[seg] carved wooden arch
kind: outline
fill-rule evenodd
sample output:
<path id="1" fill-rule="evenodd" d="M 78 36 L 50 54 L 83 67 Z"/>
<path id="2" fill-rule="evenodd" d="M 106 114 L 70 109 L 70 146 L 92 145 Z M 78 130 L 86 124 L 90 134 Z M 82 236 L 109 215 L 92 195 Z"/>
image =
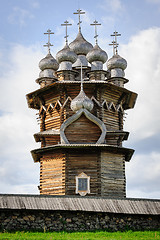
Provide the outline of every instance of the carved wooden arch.
<path id="1" fill-rule="evenodd" d="M 83 113 L 86 117 L 87 118 L 94 123 L 100 128 L 102 132 L 101 135 L 96 143 L 97 144 L 99 144 L 104 143 L 106 134 L 106 127 L 104 123 L 102 121 L 92 114 L 87 110 L 82 108 L 69 118 L 61 125 L 60 132 L 61 143 L 64 144 L 70 144 L 64 133 L 66 128 L 71 124 L 77 120 L 77 119 L 81 117 L 81 116 Z"/>

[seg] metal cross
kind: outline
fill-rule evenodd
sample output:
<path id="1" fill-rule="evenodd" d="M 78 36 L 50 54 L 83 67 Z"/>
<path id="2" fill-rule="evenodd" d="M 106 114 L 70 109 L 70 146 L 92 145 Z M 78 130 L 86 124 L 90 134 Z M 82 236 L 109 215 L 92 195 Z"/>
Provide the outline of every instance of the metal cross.
<path id="1" fill-rule="evenodd" d="M 68 44 L 68 36 L 70 35 L 67 35 L 67 26 L 71 26 L 73 24 L 68 24 L 70 23 L 66 20 L 63 25 L 62 23 L 61 26 L 66 26 L 66 36 L 63 38 L 66 38 L 66 44 Z"/>
<path id="2" fill-rule="evenodd" d="M 117 48 L 119 44 L 117 42 L 113 41 L 112 42 L 112 43 L 108 45 L 113 46 L 113 55 L 117 55 L 118 51 L 117 52 Z M 116 52 L 115 50 L 116 48 Z"/>
<path id="3" fill-rule="evenodd" d="M 50 35 L 55 33 L 51 32 L 51 30 L 49 29 L 46 31 L 48 32 L 43 34 L 48 34 L 48 43 L 45 43 L 47 44 L 42 46 L 47 47 L 48 47 L 48 53 L 50 53 L 50 47 L 53 46 L 50 42 Z"/>
<path id="4" fill-rule="evenodd" d="M 113 53 L 117 55 L 118 54 L 118 50 L 117 49 L 119 44 L 117 42 L 117 36 L 121 36 L 121 34 L 120 34 L 116 31 L 114 31 L 113 34 L 110 35 L 116 38 L 114 39 L 115 45 L 116 53 Z"/>
<path id="5" fill-rule="evenodd" d="M 81 11 L 83 10 L 78 9 L 77 12 L 73 13 L 74 14 L 78 14 L 79 16 L 79 21 L 77 25 L 79 25 L 79 32 L 81 31 L 81 27 L 80 24 L 83 22 L 81 21 L 80 20 L 80 16 L 81 14 L 85 14 L 86 13 Z"/>
<path id="6" fill-rule="evenodd" d="M 95 26 L 95 34 L 94 39 L 95 37 L 95 43 L 97 44 L 98 43 L 98 39 L 96 38 L 98 37 L 97 32 L 97 26 L 102 24 L 98 23 L 99 22 L 95 20 L 92 25 L 91 23 L 90 25 Z"/>

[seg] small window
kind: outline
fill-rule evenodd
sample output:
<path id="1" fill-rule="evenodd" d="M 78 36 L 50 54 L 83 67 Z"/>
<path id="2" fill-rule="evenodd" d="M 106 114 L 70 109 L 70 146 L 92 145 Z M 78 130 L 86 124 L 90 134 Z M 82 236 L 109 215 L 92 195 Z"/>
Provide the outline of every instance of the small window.
<path id="1" fill-rule="evenodd" d="M 90 177 L 86 175 L 86 174 L 82 172 L 82 173 L 77 176 L 76 177 L 76 194 L 81 194 L 79 195 L 84 196 L 88 193 L 90 193 Z"/>
<path id="2" fill-rule="evenodd" d="M 86 178 L 78 178 L 78 190 L 81 191 L 87 191 L 88 187 L 87 184 L 88 186 L 88 179 Z"/>

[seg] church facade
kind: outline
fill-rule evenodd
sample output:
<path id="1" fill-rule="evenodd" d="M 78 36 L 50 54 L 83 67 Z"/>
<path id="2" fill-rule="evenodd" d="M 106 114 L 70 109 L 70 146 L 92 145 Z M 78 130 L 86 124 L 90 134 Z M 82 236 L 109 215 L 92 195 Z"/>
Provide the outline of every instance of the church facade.
<path id="1" fill-rule="evenodd" d="M 97 28 L 98 22 L 94 20 L 95 32 L 95 37 L 96 41 L 94 46 L 85 39 L 82 34 L 80 17 L 84 12 L 77 10 L 76 14 L 79 14 L 79 30 L 76 39 L 68 44 L 67 26 L 71 25 L 67 21 L 63 24 L 66 28 L 66 42 L 64 48 L 57 53 L 55 60 L 50 51 L 50 39 L 51 31 L 47 30 L 48 38 L 48 55 L 40 61 L 39 66 L 41 70 L 39 77 L 36 81 L 41 87 L 37 90 L 27 94 L 28 107 L 38 110 L 38 118 L 40 125 L 40 132 L 34 134 L 35 141 L 41 143 L 41 147 L 31 151 L 34 161 L 40 163 L 40 194 L 53 195 L 61 195 L 102 196 L 121 198 L 126 197 L 125 161 L 130 161 L 134 151 L 135 150 L 123 147 L 123 141 L 127 140 L 129 133 L 123 130 L 125 111 L 134 107 L 137 96 L 137 94 L 126 89 L 123 85 L 129 81 L 125 77 L 124 71 L 127 66 L 126 60 L 119 55 L 117 48 L 118 47 L 117 38 L 120 34 L 115 31 L 112 35 L 114 39 L 111 44 L 113 47 L 113 56 L 108 60 L 107 53 L 99 47 L 97 37 Z M 102 69 L 105 62 L 107 65 L 107 70 Z"/>

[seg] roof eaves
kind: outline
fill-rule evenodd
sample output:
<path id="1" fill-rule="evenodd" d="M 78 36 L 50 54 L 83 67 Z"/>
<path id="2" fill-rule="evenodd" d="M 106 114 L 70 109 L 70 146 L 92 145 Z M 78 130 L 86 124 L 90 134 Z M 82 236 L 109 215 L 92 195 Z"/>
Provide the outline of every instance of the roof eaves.
<path id="1" fill-rule="evenodd" d="M 56 144 L 58 145 L 53 145 L 45 147 L 32 150 L 31 153 L 34 160 L 34 162 L 39 162 L 41 157 L 43 153 L 56 150 L 59 149 L 89 149 L 98 148 L 103 150 L 104 149 L 108 150 L 110 152 L 119 153 L 123 153 L 125 156 L 125 161 L 129 162 L 134 152 L 134 150 L 132 149 L 116 146 L 113 146 L 105 144 Z"/>

